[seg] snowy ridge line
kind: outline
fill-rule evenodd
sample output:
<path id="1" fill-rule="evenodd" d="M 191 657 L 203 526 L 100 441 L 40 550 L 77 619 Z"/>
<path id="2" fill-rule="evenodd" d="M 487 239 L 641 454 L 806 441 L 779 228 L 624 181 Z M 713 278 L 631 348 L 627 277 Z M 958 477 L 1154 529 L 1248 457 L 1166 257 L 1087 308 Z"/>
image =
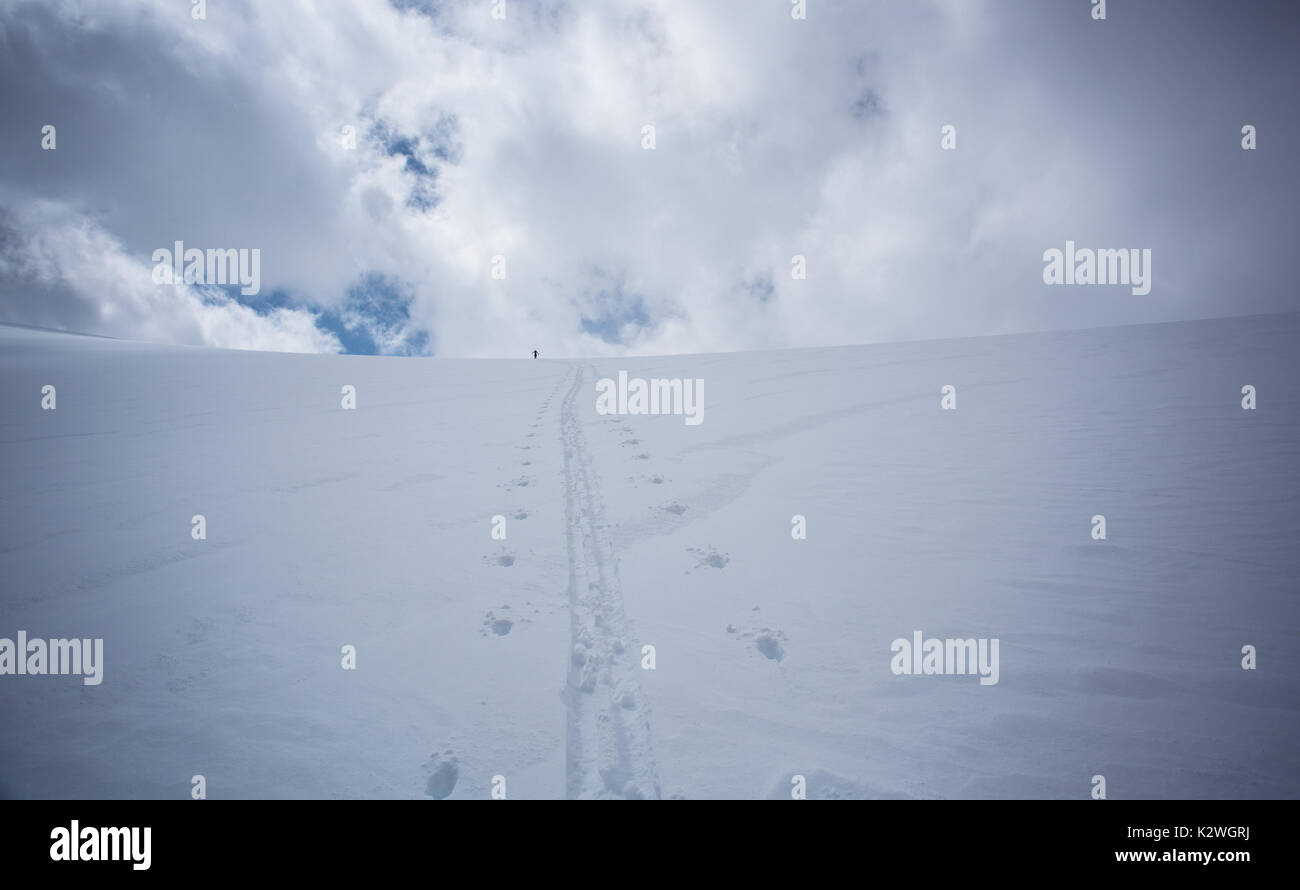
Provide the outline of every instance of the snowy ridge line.
<path id="1" fill-rule="evenodd" d="M 566 731 L 566 796 L 571 799 L 619 798 L 658 799 L 661 795 L 653 752 L 648 712 L 639 687 L 637 653 L 630 650 L 615 556 L 596 479 L 576 406 L 585 376 L 581 367 L 575 367 L 572 383 L 561 407 L 561 436 L 565 482 L 571 641 L 564 698 L 568 709 Z"/>

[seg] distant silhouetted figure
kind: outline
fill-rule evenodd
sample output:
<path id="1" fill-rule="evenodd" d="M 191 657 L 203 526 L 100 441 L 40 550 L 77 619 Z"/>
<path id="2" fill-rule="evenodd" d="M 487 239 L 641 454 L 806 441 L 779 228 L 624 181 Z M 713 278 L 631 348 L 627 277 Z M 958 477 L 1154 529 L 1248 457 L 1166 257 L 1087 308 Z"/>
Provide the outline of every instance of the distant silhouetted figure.
<path id="1" fill-rule="evenodd" d="M 537 359 L 539 354 L 537 350 L 533 350 L 533 359 Z"/>

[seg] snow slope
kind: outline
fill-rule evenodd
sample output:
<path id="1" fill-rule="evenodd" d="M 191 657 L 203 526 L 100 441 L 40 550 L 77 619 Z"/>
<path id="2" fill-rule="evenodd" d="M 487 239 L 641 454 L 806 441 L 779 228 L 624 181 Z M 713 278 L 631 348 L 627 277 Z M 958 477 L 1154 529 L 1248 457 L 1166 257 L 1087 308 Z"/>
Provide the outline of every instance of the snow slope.
<path id="1" fill-rule="evenodd" d="M 1300 579 L 1300 314 L 1062 333 L 764 353 L 560 362 L 297 356 L 154 346 L 0 327 L 0 636 L 104 638 L 104 683 L 63 676 L 0 676 L 0 795 L 23 797 L 186 797 L 201 774 L 209 797 L 487 797 L 503 780 L 507 797 L 788 797 L 797 774 L 812 797 L 1087 797 L 1102 774 L 1110 797 L 1299 797 Z M 928 636 L 1000 639 L 999 683 L 982 686 L 974 676 L 895 676 L 890 643 L 918 630 Z M 619 374 L 704 380 L 704 423 L 691 427 L 679 416 L 598 416 L 595 381 Z M 957 410 L 941 410 L 940 387 L 956 386 Z M 57 386 L 57 410 L 41 410 L 43 385 Z M 1244 384 L 1258 388 L 1258 410 L 1241 409 Z M 1242 646 L 1258 648 L 1258 670 L 1242 670 Z M 206 516 L 207 540 L 191 539 L 192 515 Z M 356 386 L 357 410 L 340 408 L 342 386 Z M 1107 540 L 1092 540 L 1093 515 L 1106 515 Z M 807 517 L 807 540 L 791 537 L 793 515 Z M 493 515 L 506 517 L 507 540 L 492 540 Z M 341 668 L 342 646 L 356 646 L 356 670 Z"/>

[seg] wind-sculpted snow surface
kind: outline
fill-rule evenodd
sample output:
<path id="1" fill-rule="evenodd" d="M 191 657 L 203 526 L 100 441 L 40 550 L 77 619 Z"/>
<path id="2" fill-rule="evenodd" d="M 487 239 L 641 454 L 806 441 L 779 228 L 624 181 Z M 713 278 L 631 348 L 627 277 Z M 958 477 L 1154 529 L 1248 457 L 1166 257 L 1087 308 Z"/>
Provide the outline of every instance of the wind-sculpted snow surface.
<path id="1" fill-rule="evenodd" d="M 660 798 L 1062 797 L 1131 798 L 1300 797 L 1300 646 L 1300 349 L 1300 314 L 1062 333 L 743 354 L 565 361 L 487 361 L 280 355 L 155 346 L 0 327 L 0 795 L 23 797 L 189 797 L 199 775 L 209 797 Z M 637 413 L 636 381 L 698 381 L 699 411 Z M 87 685 L 68 660 L 97 642 L 96 685 Z M 599 380 L 621 381 L 617 401 L 597 411 Z M 17 668 L 19 632 L 45 654 Z"/>

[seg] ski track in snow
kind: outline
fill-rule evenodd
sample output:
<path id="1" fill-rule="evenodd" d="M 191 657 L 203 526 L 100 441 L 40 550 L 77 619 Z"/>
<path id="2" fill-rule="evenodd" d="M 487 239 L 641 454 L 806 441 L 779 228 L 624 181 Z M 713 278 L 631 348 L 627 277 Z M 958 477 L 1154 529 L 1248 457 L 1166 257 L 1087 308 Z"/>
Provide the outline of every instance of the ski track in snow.
<path id="1" fill-rule="evenodd" d="M 614 798 L 660 798 L 660 790 L 653 752 L 648 712 L 637 679 L 639 647 L 631 645 L 624 614 L 616 560 L 596 478 L 576 406 L 585 376 L 582 367 L 575 367 L 571 386 L 561 408 L 561 436 L 565 482 L 571 640 L 565 696 L 568 711 L 566 733 L 566 794 L 571 799 Z"/>

